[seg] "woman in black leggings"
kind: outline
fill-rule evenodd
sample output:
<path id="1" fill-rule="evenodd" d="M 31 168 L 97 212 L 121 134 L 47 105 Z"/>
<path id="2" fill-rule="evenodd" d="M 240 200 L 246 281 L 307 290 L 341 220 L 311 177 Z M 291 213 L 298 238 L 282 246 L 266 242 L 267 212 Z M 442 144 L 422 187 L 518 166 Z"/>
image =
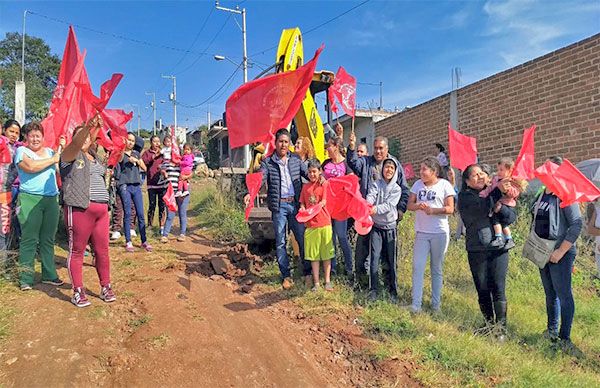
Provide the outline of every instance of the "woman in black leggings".
<path id="1" fill-rule="evenodd" d="M 475 164 L 466 168 L 462 176 L 463 186 L 459 195 L 458 208 L 466 228 L 466 246 L 469 264 L 478 296 L 479 305 L 485 321 L 484 326 L 476 332 L 483 335 L 496 334 L 499 341 L 504 341 L 506 334 L 506 321 L 507 305 L 505 291 L 506 276 L 508 265 L 508 251 L 496 249 L 489 246 L 494 236 L 492 225 L 489 217 L 490 205 L 488 199 L 479 197 L 479 192 L 484 189 L 489 177 L 482 169 L 480 165 Z"/>

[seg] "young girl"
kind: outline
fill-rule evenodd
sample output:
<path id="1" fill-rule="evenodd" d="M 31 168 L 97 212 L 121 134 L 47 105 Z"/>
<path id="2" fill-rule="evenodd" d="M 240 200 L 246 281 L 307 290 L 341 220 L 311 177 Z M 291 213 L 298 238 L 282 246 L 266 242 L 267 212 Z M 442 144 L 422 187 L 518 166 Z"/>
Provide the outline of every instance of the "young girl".
<path id="1" fill-rule="evenodd" d="M 316 291 L 320 288 L 319 277 L 319 262 L 322 261 L 325 275 L 325 289 L 332 292 L 333 288 L 330 277 L 331 271 L 331 261 L 335 254 L 332 235 L 331 218 L 327 211 L 324 207 L 321 211 L 305 224 L 306 228 L 304 236 L 305 246 L 305 256 L 307 260 L 311 262 L 314 287 L 311 290 Z M 304 209 L 320 203 L 325 204 L 324 193 L 325 195 L 324 187 L 321 181 L 321 167 L 318 160 L 310 159 L 308 166 L 308 175 L 310 182 L 303 186 L 300 197 L 300 208 Z"/>
<path id="2" fill-rule="evenodd" d="M 443 282 L 442 272 L 444 259 L 449 241 L 449 229 L 448 216 L 454 212 L 454 198 L 455 192 L 453 187 L 446 179 L 440 179 L 441 167 L 437 159 L 433 157 L 428 157 L 420 165 L 420 178 L 412 186 L 407 209 L 416 212 L 415 227 L 416 236 L 414 245 L 413 256 L 412 285 L 412 300 L 411 311 L 416 312 L 421 311 L 424 277 L 427 259 L 429 255 L 430 260 L 432 291 L 431 303 L 433 311 L 439 311 L 441 306 L 441 294 Z"/>
<path id="3" fill-rule="evenodd" d="M 509 158 L 502 158 L 497 165 L 497 172 L 492 179 L 490 185 L 479 193 L 481 198 L 491 197 L 495 205 L 490 215 L 492 219 L 495 237 L 489 245 L 496 248 L 510 249 L 515 246 L 509 226 L 515 222 L 517 218 L 517 214 L 515 208 L 517 198 L 526 187 L 526 181 L 519 179 L 511 178 L 514 167 L 514 161 Z"/>
<path id="4" fill-rule="evenodd" d="M 124 214 L 123 227 L 126 239 L 126 250 L 133 253 L 134 249 L 132 242 L 130 230 L 132 211 L 132 201 L 137 215 L 139 230 L 143 248 L 148 252 L 152 251 L 152 247 L 148 243 L 146 237 L 146 229 L 145 225 L 143 200 L 141 188 L 142 179 L 141 181 L 140 171 L 146 171 L 146 167 L 138 152 L 134 150 L 136 136 L 132 133 L 128 133 L 126 148 L 121 161 L 118 165 L 119 172 L 118 185 L 119 192 L 123 205 Z"/>
<path id="5" fill-rule="evenodd" d="M 194 156 L 192 152 L 191 146 L 189 144 L 185 144 L 183 148 L 183 155 L 180 162 L 180 169 L 181 175 L 178 184 L 178 191 L 175 196 L 185 196 L 189 194 L 188 187 L 189 184 L 188 181 L 189 178 L 181 178 L 184 177 L 188 177 L 193 172 Z"/>

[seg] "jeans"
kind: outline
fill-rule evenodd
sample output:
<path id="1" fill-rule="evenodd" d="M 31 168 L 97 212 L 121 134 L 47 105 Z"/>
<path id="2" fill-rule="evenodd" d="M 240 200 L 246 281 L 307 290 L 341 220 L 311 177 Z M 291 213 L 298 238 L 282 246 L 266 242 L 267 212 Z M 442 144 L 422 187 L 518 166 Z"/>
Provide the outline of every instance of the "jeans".
<path id="1" fill-rule="evenodd" d="M 572 290 L 572 270 L 575 258 L 575 253 L 568 252 L 558 263 L 549 263 L 542 269 L 540 269 L 540 274 L 546 297 L 546 305 L 548 320 L 548 330 L 558 334 L 561 339 L 569 340 L 575 309 L 575 305 Z M 559 321 L 560 314 L 560 331 L 558 332 Z"/>
<path id="2" fill-rule="evenodd" d="M 58 195 L 54 196 L 47 196 L 35 195 L 22 192 L 19 195 L 19 205 L 20 209 L 18 215 L 22 233 L 19 249 L 20 279 L 21 284 L 33 285 L 34 279 L 34 265 L 36 252 L 39 251 L 39 255 L 42 266 L 42 281 L 47 280 L 54 280 L 58 278 L 56 270 L 54 254 L 55 235 L 57 230 L 59 215 Z"/>
<path id="3" fill-rule="evenodd" d="M 177 213 L 179 217 L 180 227 L 180 235 L 185 235 L 187 228 L 187 212 L 190 200 L 190 195 L 186 195 L 185 197 L 176 197 L 177 207 L 177 212 L 169 211 L 167 212 L 167 216 L 164 227 L 163 232 L 163 236 L 168 236 L 172 228 L 174 219 Z"/>
<path id="4" fill-rule="evenodd" d="M 370 271 L 370 266 L 369 262 L 370 256 L 371 235 L 370 233 L 366 235 L 357 235 L 355 253 L 355 270 L 357 276 L 361 276 L 366 274 Z"/>
<path id="5" fill-rule="evenodd" d="M 347 224 L 348 224 L 347 220 L 342 221 L 332 220 L 333 238 L 334 245 L 337 253 L 337 245 L 336 240 L 338 241 L 343 253 L 344 259 L 344 263 L 345 271 L 347 275 L 351 275 L 353 272 L 353 267 L 351 247 L 348 238 Z M 332 269 L 335 268 L 335 264 L 332 262 Z"/>
<path id="6" fill-rule="evenodd" d="M 287 253 L 287 228 L 291 229 L 299 246 L 300 256 L 303 266 L 303 275 L 307 276 L 311 274 L 311 263 L 305 260 L 304 249 L 304 225 L 297 222 L 296 218 L 297 210 L 294 203 L 281 202 L 278 211 L 272 213 L 272 220 L 275 228 L 276 250 L 277 259 L 282 279 L 290 277 L 289 260 Z"/>
<path id="7" fill-rule="evenodd" d="M 508 252 L 503 251 L 489 250 L 491 251 L 472 252 L 468 252 L 468 260 L 474 282 L 478 295 L 478 300 L 482 313 L 487 321 L 494 321 L 494 302 L 506 302 L 505 286 L 506 284 L 506 277 L 508 266 Z"/>
<path id="8" fill-rule="evenodd" d="M 371 238 L 370 276 L 369 277 L 369 291 L 377 293 L 379 286 L 379 266 L 381 260 L 385 282 L 391 295 L 397 296 L 397 251 L 396 247 L 397 239 L 397 229 L 392 229 L 386 230 L 373 227 L 370 234 Z"/>
<path id="9" fill-rule="evenodd" d="M 156 207 L 158 204 L 158 225 L 163 227 L 165 220 L 164 221 L 165 208 L 165 204 L 163 198 L 166 192 L 166 188 L 148 188 L 148 192 L 149 204 L 147 216 L 147 225 L 152 226 L 153 221 Z"/>
<path id="10" fill-rule="evenodd" d="M 417 232 L 414 246 L 412 276 L 412 307 L 416 310 L 420 310 L 422 305 L 423 289 L 425 271 L 428 255 L 430 259 L 431 283 L 432 294 L 431 303 L 433 309 L 438 310 L 441 306 L 441 296 L 443 281 L 443 274 L 442 274 L 444 258 L 447 250 L 449 239 L 448 233 L 427 233 Z"/>
<path id="11" fill-rule="evenodd" d="M 141 185 L 130 185 L 128 184 L 119 186 L 119 193 L 122 201 L 124 214 L 123 225 L 126 242 L 131 242 L 131 219 L 132 215 L 131 204 L 133 203 L 137 217 L 139 230 L 142 243 L 146 243 L 146 230 L 144 217 L 143 200 L 141 188 Z"/>

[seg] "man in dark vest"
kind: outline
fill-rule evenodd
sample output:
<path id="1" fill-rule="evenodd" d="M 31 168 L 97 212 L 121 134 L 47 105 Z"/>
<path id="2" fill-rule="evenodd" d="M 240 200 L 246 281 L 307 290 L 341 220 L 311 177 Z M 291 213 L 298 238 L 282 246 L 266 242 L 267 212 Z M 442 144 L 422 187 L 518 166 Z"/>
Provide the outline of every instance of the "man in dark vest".
<path id="1" fill-rule="evenodd" d="M 262 183 L 267 183 L 267 199 L 268 207 L 272 214 L 272 220 L 274 225 L 276 241 L 276 255 L 282 279 L 282 288 L 289 289 L 293 284 L 289 267 L 289 259 L 287 253 L 287 227 L 291 229 L 299 246 L 300 256 L 303 266 L 303 275 L 308 277 L 311 273 L 310 263 L 304 260 L 304 225 L 297 222 L 296 217 L 299 207 L 299 199 L 302 187 L 302 177 L 308 180 L 306 167 L 299 157 L 289 151 L 290 139 L 290 132 L 283 127 L 276 132 L 275 151 L 272 155 L 264 159 L 261 163 L 260 171 L 263 175 Z M 249 193 L 243 198 L 247 207 L 250 200 Z"/>

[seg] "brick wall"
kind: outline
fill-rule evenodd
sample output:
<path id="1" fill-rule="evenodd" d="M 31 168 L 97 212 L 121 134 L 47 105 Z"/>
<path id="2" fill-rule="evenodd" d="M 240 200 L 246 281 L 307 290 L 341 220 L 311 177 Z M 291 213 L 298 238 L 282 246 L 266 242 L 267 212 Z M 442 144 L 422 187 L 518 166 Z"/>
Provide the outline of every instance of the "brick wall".
<path id="1" fill-rule="evenodd" d="M 501 156 L 516 157 L 520 148 L 523 130 L 535 123 L 538 127 L 535 138 L 536 148 L 536 165 L 552 155 L 562 155 L 575 163 L 590 158 L 600 158 L 600 33 L 589 38 L 464 87 L 457 91 L 457 101 L 460 131 L 467 135 L 476 137 L 481 160 L 494 165 Z M 402 146 L 401 162 L 411 162 L 417 170 L 419 160 L 426 156 L 435 154 L 433 144 L 437 142 L 447 145 L 447 126 L 450 116 L 450 94 L 445 94 L 376 123 L 376 134 L 400 139 Z"/>

